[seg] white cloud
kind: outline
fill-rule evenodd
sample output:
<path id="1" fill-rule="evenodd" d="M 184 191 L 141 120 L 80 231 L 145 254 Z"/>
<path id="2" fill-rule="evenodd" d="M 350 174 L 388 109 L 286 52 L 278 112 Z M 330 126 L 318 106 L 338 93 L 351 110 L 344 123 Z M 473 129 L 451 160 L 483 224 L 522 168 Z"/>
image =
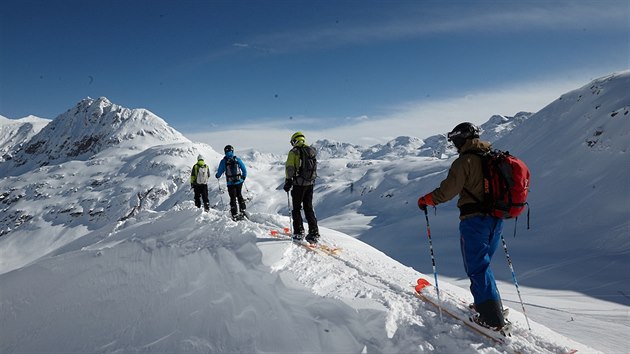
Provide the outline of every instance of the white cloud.
<path id="1" fill-rule="evenodd" d="M 378 117 L 364 115 L 352 119 L 324 118 L 313 119 L 301 118 L 291 122 L 276 120 L 240 125 L 238 129 L 217 130 L 187 134 L 188 139 L 209 144 L 217 151 L 221 151 L 224 145 L 230 144 L 241 150 L 252 148 L 263 152 L 286 153 L 290 148 L 289 142 L 290 136 L 299 129 L 304 132 L 309 142 L 326 139 L 357 144 L 366 146 L 386 142 L 399 136 L 412 136 L 423 138 L 449 131 L 457 124 L 466 121 L 481 124 L 487 121 L 492 115 L 499 114 L 511 116 L 521 111 L 536 112 L 568 91 L 579 88 L 587 83 L 582 79 L 564 78 L 539 82 L 519 83 L 484 91 L 463 93 L 459 96 L 446 99 L 417 101 L 404 103 L 391 109 L 389 114 Z"/>

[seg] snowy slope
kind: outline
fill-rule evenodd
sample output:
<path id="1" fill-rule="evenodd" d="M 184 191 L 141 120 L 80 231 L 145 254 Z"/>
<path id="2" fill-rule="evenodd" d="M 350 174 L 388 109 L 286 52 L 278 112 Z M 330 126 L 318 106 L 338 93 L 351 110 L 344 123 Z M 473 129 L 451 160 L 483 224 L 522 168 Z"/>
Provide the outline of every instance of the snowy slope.
<path id="1" fill-rule="evenodd" d="M 29 116 L 18 119 L 9 119 L 0 115 L 0 162 L 11 159 L 16 150 L 22 149 L 23 144 L 27 142 L 45 126 L 50 122 L 50 120 L 33 116 Z"/>
<path id="2" fill-rule="evenodd" d="M 589 285 L 583 291 L 592 296 L 629 305 L 630 282 L 620 277 L 620 273 L 630 274 L 630 139 L 630 71 L 604 77 L 566 94 L 537 113 L 494 145 L 518 154 L 532 166 L 531 208 L 535 219 L 532 232 L 526 232 L 514 243 L 525 253 L 537 253 L 539 257 L 522 276 L 528 280 L 543 272 L 555 272 L 558 276 L 556 280 L 545 284 L 549 279 L 532 280 L 532 285 L 565 289 L 573 288 L 576 282 Z"/>
<path id="3" fill-rule="evenodd" d="M 394 261 L 380 252 L 354 239 L 323 228 L 324 240 L 343 246 L 344 252 L 335 258 L 314 253 L 284 240 L 270 237 L 269 230 L 283 226 L 287 219 L 276 215 L 253 213 L 253 222 L 234 223 L 221 212 L 201 213 L 187 201 L 167 212 L 152 212 L 86 235 L 32 265 L 0 276 L 3 287 L 3 300 L 0 306 L 3 316 L 1 349 L 2 353 L 55 351 L 64 352 L 177 352 L 196 353 L 219 352 L 283 352 L 370 353 L 399 352 L 562 353 L 574 348 L 587 353 L 593 351 L 535 324 L 531 333 L 520 324 L 508 346 L 495 346 L 451 319 L 440 320 L 433 308 L 415 299 L 408 284 L 423 275 Z M 457 293 L 463 290 L 445 285 L 444 289 Z"/>
<path id="4" fill-rule="evenodd" d="M 202 153 L 210 166 L 216 166 L 221 158 L 210 146 L 187 141 L 160 119 L 145 121 L 136 117 L 153 117 L 148 112 L 126 115 L 133 124 L 123 123 L 111 130 L 99 120 L 114 123 L 115 111 L 128 112 L 104 99 L 92 100 L 87 110 L 108 112 L 93 120 L 73 109 L 53 121 L 64 134 L 47 133 L 48 140 L 23 158 L 24 166 L 2 161 L 0 171 L 18 168 L 28 173 L 6 173 L 0 182 L 2 217 L 0 221 L 0 315 L 11 320 L 2 322 L 0 352 L 42 351 L 89 352 L 257 352 L 261 351 L 284 352 L 567 352 L 571 347 L 582 352 L 622 352 L 628 347 L 629 305 L 624 302 L 625 271 L 609 271 L 627 268 L 628 210 L 623 204 L 628 169 L 585 171 L 576 179 L 561 172 L 585 164 L 623 163 L 627 147 L 628 121 L 607 120 L 606 115 L 625 118 L 623 107 L 628 107 L 628 73 L 622 73 L 569 93 L 519 124 L 495 144 L 516 153 L 528 162 L 542 190 L 532 189 L 533 229 L 527 232 L 520 221 L 517 239 L 506 235 L 533 330 L 529 333 L 504 260 L 498 254 L 492 268 L 502 281 L 499 286 L 517 330 L 508 347 L 494 347 L 452 320 L 440 321 L 436 310 L 412 297 L 410 284 L 432 272 L 424 221 L 415 204 L 418 196 L 433 189 L 443 178 L 453 158 L 443 136 L 424 139 L 402 137 L 382 146 L 366 147 L 327 141 L 315 143 L 320 153 L 320 171 L 315 200 L 324 240 L 345 248 L 337 258 L 321 256 L 270 236 L 270 230 L 288 227 L 287 199 L 282 189 L 284 156 L 236 151 L 249 167 L 245 192 L 253 221 L 236 224 L 226 217 L 224 182 L 210 184 L 210 200 L 216 209 L 205 215 L 194 209 L 187 179 L 197 154 Z M 457 241 L 457 212 L 452 202 L 430 216 L 441 288 L 469 301 Z M 594 143 L 582 140 L 597 133 L 577 129 L 568 131 L 553 121 L 559 117 L 604 127 L 603 140 Z M 592 215 L 605 217 L 608 224 L 584 225 L 581 204 L 571 199 L 578 190 L 594 208 L 586 210 Z M 576 160 L 560 158 L 550 161 L 549 146 L 576 148 Z M 585 179 L 598 178 L 611 186 L 599 195 L 580 184 Z M 80 154 L 64 141 L 81 142 L 88 136 L 100 136 Z M 592 227 L 601 229 L 605 244 L 595 243 Z M 558 219 L 555 209 L 577 214 Z M 157 126 L 161 134 L 137 134 Z M 600 198 L 619 203 L 611 210 Z M 553 188 L 565 182 L 573 189 Z M 617 248 L 605 246 L 616 241 L 622 246 Z M 574 201 L 569 209 L 562 198 Z M 376 245 L 377 250 L 354 238 Z"/>

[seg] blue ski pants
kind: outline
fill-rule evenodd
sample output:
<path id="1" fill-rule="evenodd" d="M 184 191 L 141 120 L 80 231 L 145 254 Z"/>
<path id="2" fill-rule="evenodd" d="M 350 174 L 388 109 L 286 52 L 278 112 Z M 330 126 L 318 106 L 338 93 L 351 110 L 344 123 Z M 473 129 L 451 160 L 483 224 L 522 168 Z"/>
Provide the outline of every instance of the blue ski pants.
<path id="1" fill-rule="evenodd" d="M 463 260 L 466 272 L 471 282 L 470 288 L 473 296 L 475 304 L 481 304 L 489 300 L 500 300 L 500 296 L 496 286 L 495 278 L 490 267 L 490 263 L 493 255 L 499 244 L 503 227 L 503 220 L 492 216 L 473 216 L 460 221 L 460 243 Z"/>

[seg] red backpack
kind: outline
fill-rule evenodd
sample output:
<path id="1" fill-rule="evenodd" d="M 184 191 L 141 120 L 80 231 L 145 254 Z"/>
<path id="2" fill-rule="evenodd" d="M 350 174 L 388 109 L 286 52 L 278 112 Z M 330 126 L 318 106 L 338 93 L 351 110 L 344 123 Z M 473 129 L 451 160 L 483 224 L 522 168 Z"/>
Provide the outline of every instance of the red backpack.
<path id="1" fill-rule="evenodd" d="M 530 183 L 530 171 L 526 164 L 521 160 L 507 152 L 496 150 L 483 153 L 477 152 L 471 152 L 481 157 L 482 162 L 484 193 L 484 198 L 482 202 L 473 196 L 481 206 L 483 211 L 488 214 L 502 219 L 517 218 L 522 212 L 527 204 L 527 199 Z"/>

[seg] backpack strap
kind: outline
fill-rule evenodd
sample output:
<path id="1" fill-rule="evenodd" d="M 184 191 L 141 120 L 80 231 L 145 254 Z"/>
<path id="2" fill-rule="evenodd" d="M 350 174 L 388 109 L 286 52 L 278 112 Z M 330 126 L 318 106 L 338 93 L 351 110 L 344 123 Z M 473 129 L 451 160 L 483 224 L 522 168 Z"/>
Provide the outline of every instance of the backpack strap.
<path id="1" fill-rule="evenodd" d="M 485 202 L 474 195 L 471 191 L 464 187 L 463 192 L 467 193 L 476 203 L 471 203 L 465 204 L 460 207 L 460 215 L 463 216 L 475 213 L 482 213 L 487 214 L 489 211 L 489 206 Z M 462 155 L 472 154 L 481 157 L 482 173 L 482 179 L 487 178 L 488 174 L 488 168 L 483 159 L 486 158 L 489 151 L 485 151 L 479 150 L 474 149 L 463 152 Z M 484 194 L 485 196 L 485 189 Z"/>

